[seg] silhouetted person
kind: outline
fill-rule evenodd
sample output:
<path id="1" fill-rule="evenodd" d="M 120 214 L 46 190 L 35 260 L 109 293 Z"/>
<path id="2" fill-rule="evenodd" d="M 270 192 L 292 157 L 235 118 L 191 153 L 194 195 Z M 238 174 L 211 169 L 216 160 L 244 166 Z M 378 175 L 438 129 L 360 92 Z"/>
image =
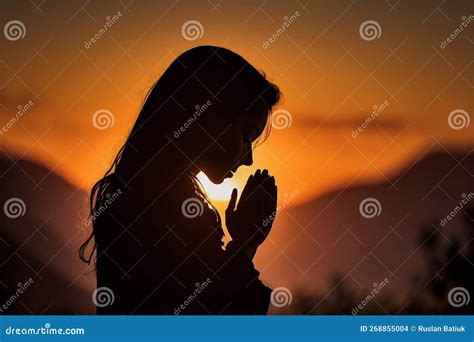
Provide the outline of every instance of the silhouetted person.
<path id="1" fill-rule="evenodd" d="M 271 290 L 259 280 L 259 272 L 254 268 L 252 260 L 259 245 L 264 241 L 270 230 L 276 208 L 277 189 L 274 178 L 259 170 L 249 178 L 236 207 L 237 190 L 234 189 L 226 214 L 226 223 L 233 240 L 223 249 L 223 233 L 220 216 L 208 200 L 195 175 L 202 171 L 215 183 L 220 183 L 226 178 L 230 178 L 240 165 L 252 165 L 252 148 L 261 136 L 266 137 L 271 109 L 279 101 L 280 91 L 242 57 L 224 48 L 209 46 L 200 46 L 183 53 L 169 67 L 152 88 L 125 143 L 106 175 L 92 188 L 91 201 L 93 232 L 81 248 L 80 254 L 83 261 L 90 263 L 96 250 L 97 288 L 108 287 L 114 294 L 113 304 L 103 306 L 98 292 L 98 314 L 267 314 Z M 89 256 L 85 256 L 87 245 L 93 241 L 94 248 Z"/>

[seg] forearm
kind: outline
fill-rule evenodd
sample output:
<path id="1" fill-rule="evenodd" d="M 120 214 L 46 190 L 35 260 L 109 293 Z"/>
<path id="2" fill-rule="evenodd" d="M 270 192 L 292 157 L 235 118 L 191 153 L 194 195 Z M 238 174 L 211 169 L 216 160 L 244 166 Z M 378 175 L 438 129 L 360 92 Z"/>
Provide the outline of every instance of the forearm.
<path id="1" fill-rule="evenodd" d="M 264 285 L 259 278 L 260 274 L 255 268 L 252 261 L 255 251 L 247 246 L 232 241 L 227 244 L 225 252 L 227 259 L 227 266 L 219 276 L 222 276 L 221 281 L 226 284 L 225 288 L 228 296 L 230 296 L 228 304 L 222 314 L 255 314 L 259 315 L 267 313 L 270 299 L 271 289 Z"/>

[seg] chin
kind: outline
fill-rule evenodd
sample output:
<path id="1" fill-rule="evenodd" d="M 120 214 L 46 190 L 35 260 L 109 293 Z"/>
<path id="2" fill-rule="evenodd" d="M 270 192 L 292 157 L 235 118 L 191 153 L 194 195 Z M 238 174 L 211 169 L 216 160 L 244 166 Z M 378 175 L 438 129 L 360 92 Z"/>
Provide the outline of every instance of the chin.
<path id="1" fill-rule="evenodd" d="M 226 174 L 219 176 L 210 178 L 211 182 L 217 185 L 223 183 L 224 180 L 232 177 L 232 175 L 231 173 L 229 174 L 226 173 Z"/>
<path id="2" fill-rule="evenodd" d="M 213 174 L 205 174 L 210 182 L 214 184 L 218 184 L 222 183 L 224 179 L 221 177 L 217 176 Z"/>
<path id="3" fill-rule="evenodd" d="M 217 185 L 221 184 L 226 178 L 229 178 L 224 176 L 222 177 L 221 177 L 217 179 L 211 179 L 212 182 Z"/>
<path id="4" fill-rule="evenodd" d="M 215 168 L 211 169 L 207 169 L 209 170 L 202 169 L 199 171 L 203 172 L 210 182 L 217 185 L 222 183 L 226 178 L 230 178 L 233 176 L 232 172 L 226 170 L 224 171 L 220 171 Z"/>

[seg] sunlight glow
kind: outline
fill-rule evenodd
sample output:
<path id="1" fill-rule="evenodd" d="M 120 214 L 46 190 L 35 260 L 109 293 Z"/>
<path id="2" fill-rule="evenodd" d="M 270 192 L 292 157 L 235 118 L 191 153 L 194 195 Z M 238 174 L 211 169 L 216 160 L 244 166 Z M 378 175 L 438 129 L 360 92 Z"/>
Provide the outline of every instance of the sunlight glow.
<path id="1" fill-rule="evenodd" d="M 211 201 L 213 200 L 218 201 L 227 201 L 230 199 L 233 188 L 237 188 L 235 184 L 231 179 L 225 179 L 221 184 L 217 185 L 211 182 L 207 176 L 202 172 L 197 173 L 197 177 L 202 184 Z"/>

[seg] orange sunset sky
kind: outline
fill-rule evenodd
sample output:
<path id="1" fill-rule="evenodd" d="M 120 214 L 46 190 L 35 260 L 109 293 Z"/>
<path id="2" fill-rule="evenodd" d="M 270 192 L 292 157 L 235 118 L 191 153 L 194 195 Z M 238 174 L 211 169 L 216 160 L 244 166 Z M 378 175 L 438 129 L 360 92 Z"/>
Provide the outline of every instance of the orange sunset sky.
<path id="1" fill-rule="evenodd" d="M 278 107 L 290 113 L 291 125 L 283 129 L 273 129 L 268 140 L 256 149 L 254 166 L 241 168 L 235 177 L 218 190 L 209 188 L 213 199 L 225 198 L 233 186 L 242 188 L 248 175 L 257 168 L 268 168 L 278 181 L 280 201 L 297 189 L 301 192 L 290 205 L 302 203 L 334 188 L 352 184 L 383 181 L 418 158 L 430 146 L 441 149 L 470 146 L 474 143 L 474 123 L 457 130 L 449 126 L 448 117 L 453 110 L 464 110 L 469 121 L 473 111 L 472 93 L 474 81 L 472 22 L 443 49 L 440 45 L 472 14 L 472 1 L 404 1 L 394 4 L 383 1 L 162 1 L 158 3 L 125 1 L 103 1 L 98 4 L 74 1 L 69 3 L 47 2 L 33 7 L 29 1 L 4 1 L 0 13 L 2 28 L 9 20 L 20 20 L 26 29 L 24 38 L 13 41 L 0 37 L 0 125 L 4 126 L 14 117 L 18 107 L 31 101 L 35 104 L 0 136 L 1 148 L 40 162 L 86 191 L 105 172 L 133 124 L 148 89 L 176 56 L 193 46 L 209 44 L 224 46 L 244 56 L 281 88 L 285 98 Z M 103 108 L 113 113 L 114 125 L 100 131 L 92 123 L 93 114 Z M 184 39 L 181 26 L 189 20 L 198 20 L 202 26 L 202 37 L 192 41 Z M 380 26 L 379 37 L 370 41 L 362 39 L 359 28 L 366 20 L 375 20 Z M 91 46 L 87 49 L 84 44 L 106 24 L 107 18 L 120 12 L 122 16 Z M 355 139 L 351 133 L 370 116 L 375 107 L 386 102 L 387 106 Z M 262 45 L 297 11 L 300 15 L 266 48 Z"/>

